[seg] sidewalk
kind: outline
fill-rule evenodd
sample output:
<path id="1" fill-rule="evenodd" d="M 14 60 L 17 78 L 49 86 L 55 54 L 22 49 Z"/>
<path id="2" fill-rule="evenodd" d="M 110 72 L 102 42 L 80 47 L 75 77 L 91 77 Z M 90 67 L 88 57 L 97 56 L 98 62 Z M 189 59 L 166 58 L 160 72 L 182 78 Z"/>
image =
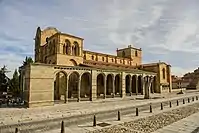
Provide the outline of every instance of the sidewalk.
<path id="1" fill-rule="evenodd" d="M 181 95 L 171 94 L 167 94 L 163 96 L 167 98 L 157 99 L 156 99 L 134 100 L 136 96 L 127 97 L 123 99 L 119 98 L 109 99 L 94 101 L 93 102 L 87 101 L 78 103 L 78 102 L 74 103 L 60 104 L 53 106 L 46 107 L 32 108 L 24 109 L 26 108 L 4 108 L 0 109 L 0 126 L 5 125 L 35 121 L 37 121 L 56 118 L 68 117 L 77 115 L 81 115 L 95 113 L 103 111 L 117 110 L 122 108 L 126 108 L 135 106 L 139 106 L 145 104 L 161 102 L 173 99 L 176 99 L 185 97 L 189 97 L 197 95 L 199 95 L 199 92 L 195 92 L 193 93 L 189 93 Z M 137 96 L 141 98 L 143 97 Z"/>
<path id="2" fill-rule="evenodd" d="M 135 121 L 136 120 L 154 115 L 165 112 L 180 108 L 182 107 L 196 103 L 199 103 L 199 101 L 194 101 L 194 102 L 187 104 L 181 104 L 180 106 L 176 106 L 174 103 L 171 108 L 168 106 L 164 106 L 164 110 L 160 110 L 160 107 L 154 108 L 153 109 L 153 113 L 149 113 L 149 110 L 141 111 L 139 112 L 139 116 L 135 116 L 135 114 L 122 115 L 122 111 L 121 114 L 121 120 L 119 121 L 117 120 L 117 116 L 116 114 L 115 118 L 111 118 L 102 120 L 97 120 L 97 126 L 95 127 L 91 126 L 93 125 L 93 122 L 85 122 L 84 124 L 68 126 L 65 127 L 65 132 L 70 133 L 87 133 L 91 131 L 94 131 L 97 133 L 101 133 L 103 131 L 96 131 L 94 130 L 98 130 L 106 128 L 112 128 L 108 130 L 112 133 L 116 131 L 119 133 L 120 132 L 124 132 L 124 130 L 125 128 L 127 133 L 129 131 L 136 132 L 140 132 L 142 131 L 138 131 L 130 127 L 126 127 L 118 124 L 122 124 L 125 122 Z M 186 119 L 186 118 L 172 124 L 170 124 L 174 126 L 165 126 L 169 128 L 163 129 L 159 129 L 155 132 L 153 133 L 178 133 L 179 128 L 180 129 L 184 130 L 183 129 L 186 129 L 186 126 L 183 128 L 183 125 L 181 121 Z M 185 131 L 192 131 L 196 128 L 199 127 L 199 123 L 197 123 L 197 119 L 199 118 L 199 113 L 196 114 L 198 115 L 195 115 L 189 118 L 190 120 L 186 121 L 188 123 L 188 127 L 192 122 L 193 125 Z M 61 131 L 60 127 L 59 129 L 55 129 L 48 131 L 44 132 L 45 133 L 58 133 Z M 39 130 L 35 133 L 43 132 L 44 131 Z M 181 132 L 184 133 L 192 133 L 190 132 Z M 194 116 L 198 116 L 194 118 L 193 119 Z M 61 128 L 61 124 L 60 122 L 60 126 Z M 176 125 L 179 124 L 180 126 Z"/>
<path id="3" fill-rule="evenodd" d="M 196 133 L 198 133 L 199 131 L 199 113 L 195 113 L 197 114 L 194 114 L 188 117 L 176 122 L 172 124 L 157 130 L 154 132 L 152 133 L 193 133 L 191 132 Z M 195 131 L 196 132 L 192 132 L 197 129 L 198 128 L 197 132 Z"/>

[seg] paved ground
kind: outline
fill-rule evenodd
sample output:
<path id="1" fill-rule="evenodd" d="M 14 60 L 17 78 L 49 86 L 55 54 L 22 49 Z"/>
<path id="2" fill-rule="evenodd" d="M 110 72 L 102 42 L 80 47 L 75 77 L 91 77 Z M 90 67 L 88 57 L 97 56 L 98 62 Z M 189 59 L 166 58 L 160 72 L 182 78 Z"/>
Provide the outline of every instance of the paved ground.
<path id="1" fill-rule="evenodd" d="M 37 121 L 49 119 L 67 117 L 76 115 L 80 115 L 99 112 L 109 110 L 116 110 L 121 108 L 125 108 L 145 104 L 153 103 L 161 101 L 167 100 L 174 97 L 179 98 L 187 96 L 195 95 L 196 93 L 197 92 L 192 93 L 188 93 L 181 95 L 177 96 L 175 91 L 175 93 L 158 95 L 153 95 L 153 97 L 166 97 L 163 99 L 147 99 L 143 100 L 142 98 L 144 97 L 142 96 L 135 96 L 127 97 L 123 99 L 119 98 L 108 98 L 104 100 L 100 100 L 94 101 L 93 102 L 87 101 L 79 103 L 58 104 L 54 106 L 48 107 L 42 107 L 29 109 L 21 108 L 0 108 L 0 126 L 3 125 L 8 125 L 12 124 L 28 122 L 33 121 Z M 136 97 L 139 99 L 142 99 L 142 100 L 135 100 Z"/>
<path id="2" fill-rule="evenodd" d="M 197 114 L 194 114 L 186 118 L 176 122 L 161 129 L 156 130 L 154 133 L 193 133 L 191 132 L 195 133 L 199 133 L 199 129 L 197 132 L 192 132 L 197 128 L 199 128 L 199 113 L 195 113 Z"/>
<path id="3" fill-rule="evenodd" d="M 164 110 L 160 110 L 160 107 L 153 109 L 153 113 L 149 113 L 149 109 L 148 111 L 145 111 L 139 112 L 139 116 L 135 116 L 135 114 L 124 115 L 123 117 L 122 112 L 121 113 L 121 121 L 118 121 L 117 118 L 117 114 L 115 118 L 100 120 L 102 121 L 97 121 L 97 125 L 98 124 L 96 127 L 91 126 L 94 124 L 92 122 L 88 122 L 80 125 L 74 125 L 65 127 L 65 132 L 70 133 L 84 133 L 95 130 L 113 126 L 116 125 L 126 122 L 132 121 L 142 118 L 150 116 L 156 114 L 168 111 L 172 109 L 180 108 L 180 107 L 192 104 L 193 103 L 199 102 L 199 101 L 195 101 L 188 104 L 182 105 L 182 103 L 180 103 L 180 106 L 176 106 L 176 104 L 172 104 L 172 108 L 171 108 L 168 106 L 164 106 Z M 171 128 L 168 126 L 162 129 L 158 130 L 154 133 L 178 133 L 178 129 L 180 132 L 181 130 L 188 131 L 190 132 L 182 132 L 185 133 L 192 133 L 189 131 L 193 131 L 198 125 L 199 127 L 199 120 L 196 120 L 199 118 L 199 113 L 196 114 L 187 118 L 187 121 L 184 119 L 171 125 Z M 59 129 L 55 129 L 50 131 L 44 132 L 47 133 L 56 133 L 60 132 L 60 127 Z M 183 129 L 183 125 L 181 121 L 183 121 L 184 120 L 188 126 L 192 124 L 194 125 L 188 127 L 187 130 L 185 126 Z M 101 125 L 100 124 L 108 124 L 108 125 L 104 127 Z M 181 126 L 176 126 L 176 123 L 180 125 Z M 38 133 L 41 132 L 39 129 Z M 198 116 L 196 117 L 194 119 L 194 116 Z M 133 131 L 137 131 L 132 129 L 131 129 Z M 194 121 L 195 122 L 195 126 L 194 123 Z M 198 121 L 198 123 L 196 122 Z M 60 125 L 61 127 L 61 124 Z"/>

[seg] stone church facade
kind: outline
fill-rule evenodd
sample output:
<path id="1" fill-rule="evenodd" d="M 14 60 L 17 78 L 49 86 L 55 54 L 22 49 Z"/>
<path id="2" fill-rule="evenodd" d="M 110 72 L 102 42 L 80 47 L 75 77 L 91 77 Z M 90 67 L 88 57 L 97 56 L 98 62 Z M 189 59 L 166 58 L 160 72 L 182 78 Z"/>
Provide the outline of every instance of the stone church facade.
<path id="1" fill-rule="evenodd" d="M 35 63 L 21 67 L 21 86 L 23 89 L 25 102 L 28 107 L 47 106 L 53 105 L 57 102 L 62 102 L 67 103 L 72 101 L 79 102 L 87 100 L 92 101 L 102 98 L 102 99 L 120 97 L 122 98 L 134 95 L 144 95 L 144 98 L 149 99 L 151 93 L 167 93 L 172 91 L 171 80 L 171 72 L 170 70 L 171 66 L 163 62 L 152 63 L 148 64 L 142 64 L 142 49 L 133 47 L 130 44 L 127 48 L 117 49 L 117 55 L 112 55 L 84 50 L 83 38 L 60 32 L 56 28 L 50 27 L 43 30 L 43 31 L 38 27 L 36 32 L 35 41 Z"/>

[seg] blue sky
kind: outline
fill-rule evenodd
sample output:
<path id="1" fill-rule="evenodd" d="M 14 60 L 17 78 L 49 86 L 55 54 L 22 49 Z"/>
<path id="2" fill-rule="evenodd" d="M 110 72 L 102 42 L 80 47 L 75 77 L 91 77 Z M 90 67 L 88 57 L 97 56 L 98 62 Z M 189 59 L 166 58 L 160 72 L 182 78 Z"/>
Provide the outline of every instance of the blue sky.
<path id="1" fill-rule="evenodd" d="M 177 75 L 181 75 L 189 71 L 192 71 L 199 66 L 199 15 L 198 0 L 97 0 L 17 0 L 0 0 L 0 66 L 7 65 L 10 70 L 13 70 L 22 64 L 22 62 L 26 56 L 33 56 L 34 43 L 33 38 L 34 38 L 37 26 L 39 26 L 43 29 L 50 26 L 55 27 L 61 31 L 79 36 L 84 38 L 84 48 L 92 51 L 115 54 L 117 48 L 121 48 L 131 44 L 143 50 L 143 62 L 147 63 L 151 62 L 164 61 L 172 65 L 172 72 Z"/>

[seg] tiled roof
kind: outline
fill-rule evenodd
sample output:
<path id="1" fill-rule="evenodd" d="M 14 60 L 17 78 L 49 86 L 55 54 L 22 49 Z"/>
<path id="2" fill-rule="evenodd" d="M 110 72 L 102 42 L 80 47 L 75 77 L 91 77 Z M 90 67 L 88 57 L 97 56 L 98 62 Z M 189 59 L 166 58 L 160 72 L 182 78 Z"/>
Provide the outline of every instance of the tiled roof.
<path id="1" fill-rule="evenodd" d="M 112 70 L 125 71 L 129 71 L 141 73 L 144 73 L 157 74 L 152 72 L 140 70 L 139 69 L 135 69 L 131 67 L 118 66 L 108 65 L 99 64 L 93 65 L 95 64 L 82 63 L 84 64 L 80 64 L 80 66 L 91 67 L 92 68 L 103 69 Z"/>

